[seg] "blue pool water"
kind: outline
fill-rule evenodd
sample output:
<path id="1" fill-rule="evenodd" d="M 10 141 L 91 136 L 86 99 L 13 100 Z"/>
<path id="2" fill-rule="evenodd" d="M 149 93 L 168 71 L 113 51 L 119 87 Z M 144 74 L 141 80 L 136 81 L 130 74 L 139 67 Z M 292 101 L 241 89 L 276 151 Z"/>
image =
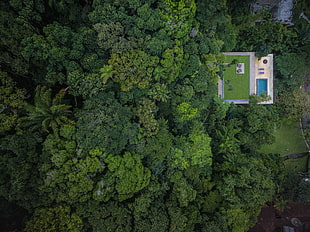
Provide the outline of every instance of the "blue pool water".
<path id="1" fill-rule="evenodd" d="M 268 80 L 269 79 L 258 79 L 256 80 L 257 88 L 257 95 L 261 95 L 263 93 L 268 94 L 267 88 Z"/>

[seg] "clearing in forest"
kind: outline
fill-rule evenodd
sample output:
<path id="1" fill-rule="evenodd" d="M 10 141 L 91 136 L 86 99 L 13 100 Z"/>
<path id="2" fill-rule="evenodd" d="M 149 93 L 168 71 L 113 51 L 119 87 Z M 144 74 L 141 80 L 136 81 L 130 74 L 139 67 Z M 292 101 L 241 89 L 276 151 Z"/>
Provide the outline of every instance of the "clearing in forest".
<path id="1" fill-rule="evenodd" d="M 282 122 L 281 127 L 276 129 L 274 133 L 275 138 L 275 142 L 270 145 L 264 145 L 261 150 L 261 152 L 266 153 L 275 153 L 279 154 L 284 157 L 288 155 L 302 153 L 308 150 L 303 138 L 302 136 L 299 121 L 290 123 Z M 285 161 L 286 167 L 291 170 L 295 172 L 304 172 L 307 170 L 307 166 L 308 156 L 296 159 L 290 159 Z"/>
<path id="2" fill-rule="evenodd" d="M 228 102 L 232 102 L 236 104 L 248 104 L 250 95 L 256 95 L 261 96 L 268 97 L 266 101 L 259 103 L 262 104 L 273 104 L 273 57 L 272 53 L 267 56 L 259 58 L 255 56 L 255 52 L 230 52 L 225 54 L 225 62 L 223 65 L 223 74 L 222 79 L 219 80 L 218 85 L 218 94 L 224 101 Z"/>

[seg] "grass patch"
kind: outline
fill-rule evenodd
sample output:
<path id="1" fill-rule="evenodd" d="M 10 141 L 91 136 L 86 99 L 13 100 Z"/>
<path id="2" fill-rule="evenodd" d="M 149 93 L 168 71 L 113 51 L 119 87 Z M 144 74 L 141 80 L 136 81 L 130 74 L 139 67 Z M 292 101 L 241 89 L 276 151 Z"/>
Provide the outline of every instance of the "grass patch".
<path id="1" fill-rule="evenodd" d="M 231 64 L 228 68 L 227 66 L 225 67 L 224 76 L 223 81 L 224 79 L 224 99 L 227 100 L 248 100 L 249 98 L 250 92 L 249 88 L 250 82 L 250 56 L 231 56 L 227 55 L 226 58 L 226 63 L 230 63 L 236 60 L 235 64 Z M 237 74 L 236 71 L 236 64 L 238 63 L 244 63 L 244 74 Z"/>
<path id="2" fill-rule="evenodd" d="M 274 133 L 275 139 L 275 143 L 268 145 L 264 145 L 261 150 L 262 153 L 275 153 L 279 154 L 284 157 L 291 154 L 295 154 L 302 153 L 307 151 L 307 147 L 303 139 L 298 120 L 297 122 L 290 123 L 290 124 L 283 122 L 280 128 L 276 129 Z M 307 163 L 308 157 L 305 157 L 297 159 L 290 159 L 285 162 L 286 167 L 291 170 L 295 172 L 305 172 L 307 169 Z"/>

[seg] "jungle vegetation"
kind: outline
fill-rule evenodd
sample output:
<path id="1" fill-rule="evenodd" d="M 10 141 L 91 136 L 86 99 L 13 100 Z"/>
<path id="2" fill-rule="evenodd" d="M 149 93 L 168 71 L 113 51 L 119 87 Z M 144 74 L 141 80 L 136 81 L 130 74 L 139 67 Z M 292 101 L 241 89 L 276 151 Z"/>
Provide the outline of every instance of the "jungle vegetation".
<path id="1" fill-rule="evenodd" d="M 273 131 L 282 119 L 297 120 L 309 109 L 305 103 L 309 95 L 299 92 L 309 65 L 310 25 L 298 15 L 301 11 L 310 16 L 309 3 L 299 0 L 294 18 L 295 25 L 290 27 L 273 21 L 266 12 L 258 15 L 252 15 L 249 4 L 254 1 L 219 0 L 5 0 L 0 2 L 0 195 L 0 231 L 53 232 L 127 231 L 220 232 L 243 232 L 254 226 L 262 204 L 272 204 L 274 197 L 284 192 L 285 170 L 281 154 L 265 154 L 259 151 L 262 145 L 274 143 Z M 225 104 L 217 95 L 217 83 L 224 51 L 252 51 L 262 55 L 275 54 L 275 94 L 276 103 L 272 105 L 257 104 L 259 99 L 252 97 L 249 105 Z M 305 191 L 298 199 L 309 200 L 309 194 Z M 254 23 L 257 18 L 264 19 L 259 23 Z"/>

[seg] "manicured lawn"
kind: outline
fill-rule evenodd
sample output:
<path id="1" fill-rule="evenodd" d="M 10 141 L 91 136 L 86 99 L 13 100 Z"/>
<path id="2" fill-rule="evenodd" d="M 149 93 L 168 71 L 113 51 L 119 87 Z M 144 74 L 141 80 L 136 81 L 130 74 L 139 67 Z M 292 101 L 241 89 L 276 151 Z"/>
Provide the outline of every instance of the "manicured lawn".
<path id="1" fill-rule="evenodd" d="M 302 153 L 307 151 L 307 147 L 303 139 L 299 126 L 299 122 L 294 122 L 290 124 L 290 125 L 286 123 L 282 123 L 281 127 L 275 130 L 274 134 L 275 138 L 275 143 L 270 145 L 266 145 L 262 147 L 261 152 L 266 153 L 277 153 L 284 157 L 291 154 L 295 154 Z M 290 159 L 284 162 L 288 168 L 297 172 L 302 172 L 306 171 L 308 157 L 305 157 L 297 159 Z"/>
<path id="2" fill-rule="evenodd" d="M 244 74 L 237 74 L 236 71 L 236 64 L 231 64 L 230 67 L 225 66 L 224 79 L 224 99 L 227 100 L 244 100 L 249 99 L 249 95 L 250 89 L 249 91 L 250 73 L 250 57 L 248 56 L 226 56 L 226 63 L 231 63 L 233 60 L 237 60 L 236 63 L 244 63 Z"/>

